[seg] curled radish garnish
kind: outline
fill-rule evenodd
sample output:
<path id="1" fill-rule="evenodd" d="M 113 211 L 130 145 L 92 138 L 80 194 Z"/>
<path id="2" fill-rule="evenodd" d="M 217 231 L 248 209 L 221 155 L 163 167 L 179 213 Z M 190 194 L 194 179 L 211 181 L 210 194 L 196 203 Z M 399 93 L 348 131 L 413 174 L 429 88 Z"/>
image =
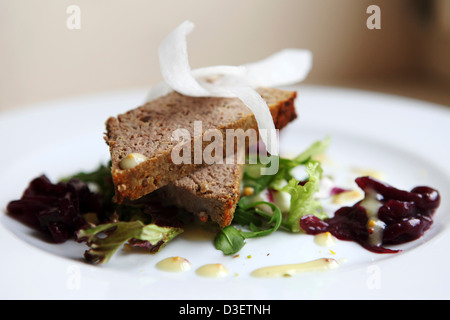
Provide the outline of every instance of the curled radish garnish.
<path id="1" fill-rule="evenodd" d="M 276 136 L 269 133 L 276 131 L 268 105 L 255 89 L 262 86 L 271 87 L 293 84 L 304 80 L 312 67 L 312 56 L 310 51 L 297 49 L 285 49 L 260 61 L 239 66 L 213 66 L 192 70 L 189 63 L 186 37 L 194 29 L 194 24 L 189 21 L 185 21 L 174 30 L 164 39 L 159 48 L 159 61 L 164 82 L 155 86 L 149 93 L 147 101 L 152 100 L 173 90 L 187 96 L 202 97 L 229 97 L 238 98 L 251 110 L 255 117 L 260 132 L 260 136 L 268 151 L 272 155 L 278 155 L 278 140 L 270 137 Z"/>

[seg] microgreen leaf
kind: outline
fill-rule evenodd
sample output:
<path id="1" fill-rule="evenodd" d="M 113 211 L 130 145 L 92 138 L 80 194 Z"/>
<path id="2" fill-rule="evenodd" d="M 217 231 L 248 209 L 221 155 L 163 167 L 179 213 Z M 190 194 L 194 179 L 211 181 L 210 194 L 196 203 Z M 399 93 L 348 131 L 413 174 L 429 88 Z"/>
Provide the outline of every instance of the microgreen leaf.
<path id="1" fill-rule="evenodd" d="M 216 249 L 221 250 L 224 254 L 229 255 L 239 252 L 245 244 L 245 239 L 266 236 L 276 231 L 280 226 L 282 222 L 282 214 L 278 207 L 272 203 L 263 201 L 259 201 L 246 206 L 241 206 L 236 213 L 236 220 L 247 225 L 251 231 L 245 231 L 239 230 L 233 226 L 227 226 L 217 233 L 214 242 Z M 267 205 L 272 209 L 273 213 L 272 215 L 259 215 L 262 219 L 269 220 L 264 222 L 267 226 L 266 228 L 262 228 L 261 218 L 260 220 L 257 216 L 258 212 L 257 206 L 262 205 Z"/>
<path id="2" fill-rule="evenodd" d="M 222 251 L 226 255 L 230 255 L 238 252 L 245 244 L 245 239 L 241 232 L 231 225 L 224 228 L 220 231 L 217 234 L 214 241 L 215 248 Z"/>

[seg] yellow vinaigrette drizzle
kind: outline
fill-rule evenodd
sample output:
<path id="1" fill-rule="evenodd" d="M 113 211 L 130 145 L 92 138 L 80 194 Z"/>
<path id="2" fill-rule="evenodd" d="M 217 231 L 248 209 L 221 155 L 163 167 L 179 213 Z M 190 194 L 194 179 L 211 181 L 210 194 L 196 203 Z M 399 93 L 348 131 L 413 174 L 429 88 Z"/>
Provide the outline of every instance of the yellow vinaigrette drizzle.
<path id="1" fill-rule="evenodd" d="M 331 269 L 337 268 L 339 265 L 336 260 L 328 258 L 321 258 L 316 260 L 301 263 L 297 264 L 290 264 L 274 266 L 265 267 L 257 269 L 251 273 L 252 276 L 262 278 L 277 277 L 281 277 L 292 276 L 299 273 L 315 271 L 325 271 Z"/>
<path id="2" fill-rule="evenodd" d="M 162 260 L 156 264 L 157 268 L 163 271 L 172 272 L 183 272 L 191 269 L 191 265 L 189 261 L 187 259 L 177 256 L 175 257 L 170 257 Z"/>
<path id="3" fill-rule="evenodd" d="M 311 261 L 295 264 L 289 264 L 265 267 L 254 270 L 250 276 L 262 278 L 292 276 L 299 273 L 318 271 L 323 271 L 336 268 L 339 266 L 336 260 L 328 258 L 322 258 Z M 156 267 L 160 270 L 168 272 L 184 272 L 191 269 L 191 263 L 186 259 L 178 256 L 166 258 L 157 263 Z M 201 277 L 214 278 L 221 278 L 229 275 L 229 271 L 222 263 L 217 263 L 213 264 L 206 264 L 196 269 L 195 273 Z"/>
<path id="4" fill-rule="evenodd" d="M 200 267 L 196 270 L 196 274 L 203 277 L 215 278 L 219 278 L 227 276 L 229 273 L 228 269 L 223 265 L 219 263 L 215 263 L 217 264 L 207 264 Z"/>

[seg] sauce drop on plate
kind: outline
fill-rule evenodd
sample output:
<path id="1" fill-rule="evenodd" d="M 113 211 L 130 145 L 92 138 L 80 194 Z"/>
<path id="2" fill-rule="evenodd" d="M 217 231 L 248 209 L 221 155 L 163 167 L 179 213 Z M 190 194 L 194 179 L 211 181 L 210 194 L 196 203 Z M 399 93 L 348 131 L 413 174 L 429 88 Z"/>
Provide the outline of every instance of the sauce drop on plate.
<path id="1" fill-rule="evenodd" d="M 196 273 L 201 276 L 205 277 L 214 278 L 219 278 L 227 276 L 229 273 L 228 269 L 223 265 L 219 263 L 215 264 L 207 264 L 200 267 L 196 270 Z"/>
<path id="2" fill-rule="evenodd" d="M 163 271 L 174 272 L 183 272 L 188 270 L 192 267 L 191 266 L 190 262 L 186 259 L 178 256 L 174 257 L 170 257 L 162 260 L 156 264 L 157 268 Z"/>
<path id="3" fill-rule="evenodd" d="M 304 272 L 319 271 L 323 271 L 336 268 L 339 266 L 336 260 L 327 258 L 321 258 L 316 260 L 301 263 L 297 264 L 290 264 L 274 266 L 265 267 L 254 270 L 251 275 L 255 277 L 265 278 L 274 277 L 280 277 L 291 276 L 300 273 Z"/>
<path id="4" fill-rule="evenodd" d="M 318 245 L 324 247 L 328 247 L 332 246 L 336 243 L 336 239 L 331 233 L 327 231 L 327 232 L 320 233 L 314 236 L 314 242 Z"/>

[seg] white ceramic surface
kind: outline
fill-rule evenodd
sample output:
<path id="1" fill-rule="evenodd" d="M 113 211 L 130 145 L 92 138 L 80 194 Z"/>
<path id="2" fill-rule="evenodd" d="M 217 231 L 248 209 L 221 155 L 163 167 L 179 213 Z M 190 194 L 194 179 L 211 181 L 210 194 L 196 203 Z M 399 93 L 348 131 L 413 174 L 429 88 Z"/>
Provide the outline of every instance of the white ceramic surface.
<path id="1" fill-rule="evenodd" d="M 435 222 L 424 237 L 414 242 L 399 246 L 404 251 L 394 255 L 373 254 L 351 242 L 338 241 L 331 249 L 318 246 L 312 236 L 279 232 L 264 238 L 249 239 L 237 258 L 227 257 L 213 247 L 212 238 L 189 237 L 189 232 L 170 243 L 157 255 L 127 253 L 121 250 L 106 265 L 92 266 L 83 262 L 82 255 L 86 246 L 72 242 L 57 245 L 44 242 L 34 232 L 6 216 L 3 211 L 10 200 L 18 199 L 30 180 L 44 172 L 52 181 L 80 170 L 91 170 L 108 159 L 108 150 L 103 140 L 104 122 L 108 116 L 120 113 L 139 105 L 146 96 L 145 90 L 108 93 L 50 102 L 16 112 L 0 114 L 0 139 L 2 154 L 0 158 L 0 248 L 1 255 L 0 298 L 5 299 L 446 299 L 450 298 L 450 279 L 447 265 L 450 261 L 447 248 L 450 243 L 449 219 L 450 171 L 449 167 L 450 109 L 421 101 L 374 93 L 325 87 L 299 86 L 297 103 L 298 119 L 283 131 L 280 140 L 282 153 L 293 154 L 300 152 L 312 142 L 330 135 L 332 139 L 325 173 L 333 174 L 341 183 L 351 185 L 356 173 L 353 168 L 381 171 L 388 183 L 408 190 L 417 185 L 429 185 L 441 191 L 442 203 L 435 216 Z M 304 262 L 323 257 L 335 258 L 341 266 L 334 270 L 301 274 L 291 277 L 268 279 L 252 278 L 250 272 L 264 266 Z M 191 261 L 192 269 L 183 273 L 169 273 L 156 269 L 156 263 L 169 256 L 181 256 Z M 228 278 L 208 279 L 196 275 L 195 269 L 207 263 L 223 263 L 230 271 Z"/>

